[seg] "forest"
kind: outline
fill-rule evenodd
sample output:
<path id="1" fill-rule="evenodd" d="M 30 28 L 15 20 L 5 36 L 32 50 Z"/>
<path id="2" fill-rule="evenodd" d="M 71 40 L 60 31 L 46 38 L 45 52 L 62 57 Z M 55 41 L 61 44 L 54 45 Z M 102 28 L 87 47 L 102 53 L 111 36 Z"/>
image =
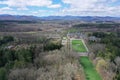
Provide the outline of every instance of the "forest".
<path id="1" fill-rule="evenodd" d="M 50 21 L 38 22 L 9 22 L 9 23 L 4 21 L 0 23 L 1 24 L 4 24 L 5 27 L 6 28 L 0 27 L 0 74 L 0 80 L 86 80 L 93 79 L 95 78 L 91 76 L 98 76 L 104 80 L 120 80 L 120 34 L 119 27 L 120 27 L 118 23 L 110 24 L 106 23 L 106 24 L 97 23 L 95 24 L 89 23 L 83 24 L 78 22 L 78 23 L 69 27 L 70 23 L 66 24 L 65 25 L 63 21 L 57 21 L 55 24 L 55 21 L 51 22 Z M 71 46 L 70 40 L 68 36 L 67 35 L 69 32 L 74 38 L 74 35 L 79 37 L 78 40 L 78 44 L 75 40 L 74 47 L 74 48 L 79 50 L 80 49 L 82 50 L 81 46 L 85 45 L 81 42 L 79 42 L 79 38 L 83 40 L 84 40 L 85 43 L 89 51 L 87 57 L 80 57 L 80 54 L 73 50 Z M 64 39 L 66 44 L 64 45 L 61 44 L 64 37 L 66 38 Z M 83 47 L 83 52 L 87 52 L 85 48 L 86 47 Z M 86 75 L 90 75 L 89 79 Z M 91 74 L 89 73 L 94 73 L 95 75 Z M 8 24 L 10 23 L 13 23 L 9 25 Z"/>
<path id="2" fill-rule="evenodd" d="M 22 77 L 23 79 L 22 72 L 21 75 L 19 73 L 18 75 L 14 74 L 14 71 L 19 70 L 23 70 L 23 71 L 30 68 L 34 70 L 35 68 L 37 72 L 37 70 L 41 67 L 41 68 L 46 66 L 50 64 L 50 63 L 43 59 L 42 58 L 50 53 L 49 51 L 57 50 L 58 48 L 58 50 L 63 46 L 59 43 L 55 43 L 51 42 L 53 40 L 42 38 L 41 36 L 41 40 L 38 41 L 37 44 L 35 44 L 36 40 L 34 43 L 34 41 L 30 43 L 26 42 L 28 41 L 23 41 L 23 43 L 22 42 L 21 40 L 22 45 L 24 43 L 25 44 L 26 44 L 29 46 L 16 48 L 13 45 L 15 44 L 16 45 L 20 44 L 18 39 L 17 43 L 15 37 L 11 36 L 1 36 L 0 39 L 0 80 L 21 80 Z M 28 76 L 28 78 L 24 77 L 25 79 L 23 80 L 28 80 L 28 79 L 30 80 Z M 31 80 L 36 80 L 32 78 Z M 47 41 L 48 42 L 43 42 L 43 41 Z M 17 77 L 12 77 L 15 76 Z M 52 55 L 51 53 L 50 55 Z M 43 46 L 40 46 L 41 45 Z"/>
<path id="3" fill-rule="evenodd" d="M 115 72 L 116 76 L 113 78 L 119 80 L 120 78 L 120 36 L 119 32 L 113 32 L 115 33 L 111 32 L 112 33 L 104 32 L 95 32 L 91 34 L 88 35 L 91 36 L 95 36 L 97 38 L 101 38 L 101 41 L 100 42 L 92 41 L 90 39 L 89 43 L 90 45 L 94 44 L 92 45 L 96 45 L 96 47 L 100 48 L 98 49 L 94 47 L 93 50 L 95 54 L 96 52 L 95 56 L 98 57 L 102 58 L 104 60 L 104 64 L 107 63 L 105 67 L 106 67 L 106 70 L 110 70 L 112 74 L 111 74 L 112 76 Z"/>

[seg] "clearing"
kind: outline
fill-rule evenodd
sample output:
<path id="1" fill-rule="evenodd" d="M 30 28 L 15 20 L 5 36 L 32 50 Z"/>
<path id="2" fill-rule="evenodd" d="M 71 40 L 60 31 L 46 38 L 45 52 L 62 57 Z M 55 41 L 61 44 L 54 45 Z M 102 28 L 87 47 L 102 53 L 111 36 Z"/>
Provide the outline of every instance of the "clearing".
<path id="1" fill-rule="evenodd" d="M 91 61 L 88 57 L 80 57 L 80 64 L 83 66 L 86 77 L 86 80 L 102 80 L 100 76 L 97 71 L 96 71 L 94 66 L 93 65 Z"/>
<path id="2" fill-rule="evenodd" d="M 87 52 L 87 50 L 82 41 L 83 40 L 72 40 L 72 47 L 75 51 L 80 52 Z"/>
<path id="3" fill-rule="evenodd" d="M 86 80 L 102 80 L 102 79 L 98 73 L 93 65 L 91 60 L 90 60 L 88 56 L 81 56 L 80 59 L 80 64 L 83 66 L 84 72 L 86 76 Z M 72 48 L 77 52 L 81 53 L 81 54 L 85 52 L 89 52 L 88 51 L 85 45 L 82 40 L 72 40 Z"/>

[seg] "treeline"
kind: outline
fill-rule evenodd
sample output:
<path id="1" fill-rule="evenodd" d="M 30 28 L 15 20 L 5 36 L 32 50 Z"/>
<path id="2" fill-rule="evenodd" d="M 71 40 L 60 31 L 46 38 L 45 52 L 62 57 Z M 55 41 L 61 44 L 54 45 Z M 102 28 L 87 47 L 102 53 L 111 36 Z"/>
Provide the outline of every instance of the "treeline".
<path id="1" fill-rule="evenodd" d="M 112 24 L 108 23 L 89 23 L 85 24 L 79 24 L 72 26 L 75 28 L 86 27 L 90 27 L 95 28 L 93 27 L 100 28 L 111 28 L 120 26 L 120 24 L 116 23 L 110 23 Z"/>
<path id="2" fill-rule="evenodd" d="M 112 60 L 116 59 L 115 58 L 115 57 L 120 56 L 119 52 L 120 54 L 120 48 L 119 50 L 120 46 L 120 42 L 119 33 L 115 32 L 117 33 L 110 33 L 98 32 L 94 32 L 94 34 L 93 32 L 91 36 L 96 36 L 94 37 L 99 38 L 102 40 L 99 42 L 106 45 L 106 49 L 107 53 L 105 54 L 106 53 L 101 54 L 100 52 L 100 55 L 101 57 L 108 58 Z M 109 53 L 109 54 L 108 55 L 108 53 Z"/>
<path id="3" fill-rule="evenodd" d="M 63 44 L 59 43 L 47 42 L 44 46 L 44 51 L 49 51 L 57 49 L 59 49 L 63 46 L 61 45 Z"/>
<path id="4" fill-rule="evenodd" d="M 108 35 L 103 32 L 95 32 L 91 35 L 96 37 L 99 38 L 103 38 L 107 36 Z"/>
<path id="5" fill-rule="evenodd" d="M 17 20 L 19 21 L 13 20 L 0 20 L 0 31 L 3 32 L 23 32 L 36 31 L 37 30 L 38 31 L 42 31 L 42 29 L 39 29 L 41 28 L 37 25 L 41 23 L 40 21 L 30 21 L 24 20 L 26 21 L 22 20 L 23 21 Z M 38 27 L 34 27 L 33 24 L 37 26 Z M 28 25 L 29 25 L 29 27 L 24 27 Z M 21 25 L 21 26 L 20 27 L 20 25 Z"/>
<path id="6" fill-rule="evenodd" d="M 17 68 L 25 68 L 26 67 L 28 63 L 32 63 L 34 58 L 33 59 L 34 55 L 34 54 L 32 50 L 33 50 L 32 47 L 30 48 L 25 49 L 23 48 L 18 50 L 14 50 L 3 48 L 0 49 L 0 76 L 1 74 L 0 79 L 3 80 L 7 80 L 7 76 L 9 72 L 10 69 Z"/>
<path id="7" fill-rule="evenodd" d="M 95 44 L 100 44 L 98 43 L 103 44 L 105 44 L 105 49 L 103 51 L 99 51 L 100 48 L 99 47 L 97 54 L 96 52 L 97 57 L 100 57 L 107 61 L 110 60 L 109 64 L 108 62 L 107 64 L 108 64 L 110 68 L 108 69 L 107 67 L 108 70 L 111 69 L 113 73 L 117 74 L 116 75 L 114 79 L 116 80 L 120 80 L 120 67 L 119 69 L 120 65 L 120 61 L 119 63 L 120 59 L 120 39 L 119 34 L 120 36 L 119 32 L 116 32 L 112 33 L 114 32 L 109 33 L 101 32 L 95 32 L 90 36 L 96 36 L 94 37 L 99 38 L 102 40 L 99 42 Z M 96 47 L 98 47 L 97 45 Z M 102 46 L 101 47 L 102 49 Z"/>
<path id="8" fill-rule="evenodd" d="M 0 38 L 0 45 L 10 42 L 14 41 L 14 37 L 10 36 L 4 36 Z"/>
<path id="9" fill-rule="evenodd" d="M 28 24 L 33 23 L 37 23 L 37 21 L 33 21 L 21 20 L 0 20 L 0 24 L 4 24 L 4 25 L 8 23 L 18 23 L 23 24 L 27 24 L 30 23 Z"/>
<path id="10" fill-rule="evenodd" d="M 9 80 L 77 80 L 75 79 L 85 80 L 84 77 L 84 76 L 81 66 L 79 66 L 79 63 L 72 55 L 68 54 L 66 50 L 64 49 L 60 49 L 62 50 L 58 50 L 46 52 L 40 52 L 38 56 L 34 59 L 34 63 L 29 65 L 29 67 L 23 68 L 12 69 L 9 74 L 8 76 Z"/>
<path id="11" fill-rule="evenodd" d="M 0 46 L 0 80 L 9 80 L 8 75 L 9 77 L 10 71 L 10 70 L 15 69 L 23 69 L 34 66 L 36 57 L 38 60 L 38 56 L 41 54 L 39 53 L 44 53 L 52 50 L 61 49 L 62 45 L 59 43 L 55 43 L 51 42 L 51 39 L 41 38 L 40 42 L 39 40 L 39 45 L 35 44 L 34 42 L 32 43 L 28 43 L 29 46 L 25 47 L 24 46 L 20 48 L 17 48 L 19 49 L 12 47 L 14 48 L 9 48 L 8 44 L 7 46 L 6 43 L 11 43 L 9 42 L 14 41 L 14 37 L 10 36 L 3 36 L 5 37 L 1 37 L 0 42 L 1 43 Z M 46 65 L 46 62 L 45 62 L 41 60 L 40 64 L 37 64 L 42 66 Z M 41 58 L 42 56 L 42 55 L 40 56 Z M 4 43 L 4 47 L 3 45 Z M 14 44 L 13 46 L 15 46 Z"/>
<path id="12" fill-rule="evenodd" d="M 0 29 L 5 29 L 7 30 L 5 31 L 9 30 L 7 29 L 9 25 L 10 27 L 13 26 L 15 24 L 34 24 L 38 22 L 34 21 L 22 21 L 10 20 L 0 20 Z M 10 26 L 10 25 L 11 25 L 12 26 Z M 1 31 L 2 31 L 3 30 L 1 30 Z"/>

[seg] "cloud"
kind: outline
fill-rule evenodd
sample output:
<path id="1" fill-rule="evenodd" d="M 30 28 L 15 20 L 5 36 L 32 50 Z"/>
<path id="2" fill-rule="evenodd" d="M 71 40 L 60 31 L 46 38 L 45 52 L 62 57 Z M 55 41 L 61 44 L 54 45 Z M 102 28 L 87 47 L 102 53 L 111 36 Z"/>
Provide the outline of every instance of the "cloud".
<path id="1" fill-rule="evenodd" d="M 26 7 L 18 7 L 17 10 L 30 10 Z"/>
<path id="2" fill-rule="evenodd" d="M 6 7 L 0 8 L 0 14 L 3 13 L 9 13 L 13 14 L 11 13 L 18 14 L 24 14 L 29 15 L 27 14 L 40 15 L 67 15 L 82 16 L 82 15 L 87 16 L 120 16 L 120 6 L 118 5 L 119 3 L 120 5 L 119 0 L 61 0 L 62 2 L 63 3 L 59 2 L 56 3 L 56 4 L 52 1 L 58 1 L 56 0 L 0 0 L 0 6 L 1 4 L 6 5 Z"/>
<path id="3" fill-rule="evenodd" d="M 92 15 L 105 16 L 103 15 L 110 16 L 108 15 L 117 16 L 115 14 L 119 15 L 118 12 L 120 12 L 120 6 L 116 5 L 112 5 L 116 3 L 115 2 L 119 1 L 117 0 L 62 0 L 63 3 L 68 4 L 71 6 L 69 8 L 65 8 L 60 11 L 60 13 L 61 11 L 63 15 L 67 15 L 65 14 L 70 15 Z"/>
<path id="4" fill-rule="evenodd" d="M 48 8 L 60 8 L 62 6 L 59 4 L 55 4 L 48 6 Z"/>
<path id="5" fill-rule="evenodd" d="M 9 6 L 10 7 L 14 7 L 25 8 L 29 6 L 43 7 L 57 8 L 60 7 L 60 3 L 58 6 L 58 4 L 54 4 L 53 5 L 52 0 L 7 0 L 3 1 L 0 1 L 0 4 L 5 4 Z"/>
<path id="6" fill-rule="evenodd" d="M 0 4 L 5 4 L 9 6 L 15 7 L 19 7 L 32 6 L 46 6 L 51 4 L 52 2 L 49 0 L 8 0 L 4 1 L 0 1 Z"/>
<path id="7" fill-rule="evenodd" d="M 82 11 L 83 9 L 83 11 L 86 10 L 91 9 L 91 10 L 98 7 L 98 8 L 102 6 L 103 5 L 105 4 L 103 3 L 107 3 L 107 0 L 78 0 L 80 1 L 76 0 L 63 0 L 64 3 L 69 4 L 70 4 L 70 9 L 74 9 Z"/>
<path id="8" fill-rule="evenodd" d="M 8 10 L 14 10 L 12 8 L 8 7 L 3 7 L 1 8 L 0 9 L 1 11 Z"/>
<path id="9" fill-rule="evenodd" d="M 14 12 L 12 8 L 7 7 L 4 7 L 0 8 L 0 14 L 16 14 L 18 13 Z"/>

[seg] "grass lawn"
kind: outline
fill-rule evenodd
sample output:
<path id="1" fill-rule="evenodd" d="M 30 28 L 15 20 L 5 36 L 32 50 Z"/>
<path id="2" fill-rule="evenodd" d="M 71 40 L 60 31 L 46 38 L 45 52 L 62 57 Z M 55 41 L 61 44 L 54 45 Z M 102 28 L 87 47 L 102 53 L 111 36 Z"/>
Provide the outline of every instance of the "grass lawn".
<path id="1" fill-rule="evenodd" d="M 72 40 L 72 47 L 75 51 L 80 52 L 87 52 L 87 51 L 82 41 L 83 40 Z"/>
<path id="2" fill-rule="evenodd" d="M 90 59 L 88 58 L 90 57 L 85 56 L 87 57 L 80 57 L 80 64 L 83 66 L 86 78 L 86 80 L 102 80 L 100 76 L 93 65 Z M 80 52 L 87 52 L 87 51 L 82 41 L 83 40 L 72 40 L 72 47 L 75 51 Z"/>
<path id="3" fill-rule="evenodd" d="M 69 28 L 68 32 L 76 32 L 78 30 L 76 29 L 72 29 L 74 28 L 70 29 Z"/>
<path id="4" fill-rule="evenodd" d="M 63 36 L 63 40 L 66 40 L 68 38 L 64 37 Z"/>
<path id="5" fill-rule="evenodd" d="M 80 57 L 80 64 L 83 66 L 86 77 L 86 80 L 102 80 L 100 76 L 95 69 L 95 68 L 92 63 L 88 57 Z"/>

